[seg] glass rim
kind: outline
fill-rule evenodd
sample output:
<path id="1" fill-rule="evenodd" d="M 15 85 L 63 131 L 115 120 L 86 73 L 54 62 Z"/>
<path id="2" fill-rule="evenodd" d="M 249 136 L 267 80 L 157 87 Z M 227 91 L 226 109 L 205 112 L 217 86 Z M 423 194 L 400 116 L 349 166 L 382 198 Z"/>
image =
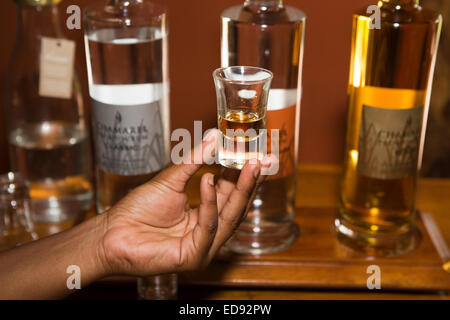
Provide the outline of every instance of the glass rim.
<path id="1" fill-rule="evenodd" d="M 128 17 L 117 17 L 113 16 L 109 17 L 99 17 L 94 14 L 99 13 L 95 11 L 97 10 L 105 13 L 104 9 L 106 5 L 105 2 L 95 2 L 93 3 L 88 3 L 83 10 L 83 17 L 86 21 L 84 25 L 87 26 L 88 24 L 87 20 L 91 20 L 97 22 L 116 24 L 116 26 L 110 26 L 107 28 L 113 28 L 122 29 L 131 26 L 123 26 L 123 22 Z M 151 8 L 155 10 L 152 14 L 145 16 L 131 17 L 134 23 L 150 23 L 154 21 L 158 22 L 159 21 L 161 25 L 166 27 L 166 29 L 168 25 L 167 20 L 168 13 L 168 9 L 167 5 L 163 4 L 156 3 L 150 2 L 145 2 L 137 4 L 147 8 Z M 132 26 L 130 27 L 141 27 L 139 26 Z M 153 24 L 148 26 L 154 26 Z M 86 29 L 85 33 L 88 31 Z"/>
<path id="2" fill-rule="evenodd" d="M 12 196 L 17 196 L 21 192 L 25 192 L 29 198 L 29 184 L 24 175 L 18 172 L 11 172 L 11 171 L 0 175 L 0 200 L 4 200 L 6 196 L 7 197 Z"/>
<path id="3" fill-rule="evenodd" d="M 273 72 L 267 69 L 259 67 L 251 66 L 243 66 L 237 65 L 235 66 L 221 67 L 216 69 L 213 71 L 213 75 L 214 79 L 216 79 L 227 82 L 231 83 L 242 84 L 253 84 L 262 83 L 273 80 Z M 262 79 L 254 80 L 230 79 L 220 75 L 220 72 L 226 70 L 237 69 L 237 68 L 262 72 L 266 73 L 268 76 Z"/>
<path id="4" fill-rule="evenodd" d="M 22 174 L 19 172 L 14 172 L 10 171 L 3 174 L 0 174 L 0 185 L 6 184 L 17 183 L 27 185 L 27 181 L 23 174 Z"/>

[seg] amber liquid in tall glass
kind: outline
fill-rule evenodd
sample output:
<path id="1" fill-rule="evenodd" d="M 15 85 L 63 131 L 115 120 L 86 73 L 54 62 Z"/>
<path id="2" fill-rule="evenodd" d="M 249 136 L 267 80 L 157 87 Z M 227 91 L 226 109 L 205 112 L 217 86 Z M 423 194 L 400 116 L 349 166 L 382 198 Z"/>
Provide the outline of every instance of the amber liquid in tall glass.
<path id="1" fill-rule="evenodd" d="M 396 255 L 410 250 L 413 246 L 412 226 L 415 207 L 415 193 L 418 171 L 420 167 L 434 64 L 436 55 L 441 19 L 439 15 L 420 8 L 414 1 L 392 1 L 381 4 L 381 29 L 369 29 L 370 21 L 365 9 L 355 14 L 353 20 L 351 67 L 348 93 L 349 103 L 344 170 L 340 199 L 340 216 L 337 222 L 338 237 L 346 243 L 354 247 L 382 255 Z M 398 127 L 394 130 L 377 130 L 364 116 L 364 108 L 370 109 L 376 107 L 376 113 L 384 112 L 385 122 L 393 121 L 397 114 L 401 114 L 403 110 L 411 115 L 404 120 L 396 120 Z M 414 117 L 420 117 L 420 125 L 414 125 Z M 401 4 L 401 9 L 395 7 Z"/>

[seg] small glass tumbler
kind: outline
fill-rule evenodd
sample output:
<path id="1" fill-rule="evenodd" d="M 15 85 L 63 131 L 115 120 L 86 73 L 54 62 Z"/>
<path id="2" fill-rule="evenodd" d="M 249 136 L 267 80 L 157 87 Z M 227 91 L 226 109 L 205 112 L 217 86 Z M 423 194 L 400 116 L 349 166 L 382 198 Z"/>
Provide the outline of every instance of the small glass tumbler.
<path id="1" fill-rule="evenodd" d="M 262 68 L 246 66 L 234 66 L 216 69 L 213 74 L 217 97 L 218 115 L 218 127 L 221 133 L 221 138 L 218 147 L 218 158 L 219 162 L 222 166 L 240 170 L 247 161 L 258 160 L 262 160 L 263 156 L 266 151 L 266 113 L 269 91 L 273 75 L 271 71 Z"/>
<path id="2" fill-rule="evenodd" d="M 163 275 L 151 276 L 142 278 L 138 278 L 138 294 L 140 300 L 175 300 L 177 297 L 178 281 L 177 274 L 167 274 Z"/>
<path id="3" fill-rule="evenodd" d="M 30 215 L 30 200 L 28 184 L 24 178 L 18 173 L 10 172 L 0 176 L 0 251 L 15 247 L 38 238 L 34 230 Z"/>

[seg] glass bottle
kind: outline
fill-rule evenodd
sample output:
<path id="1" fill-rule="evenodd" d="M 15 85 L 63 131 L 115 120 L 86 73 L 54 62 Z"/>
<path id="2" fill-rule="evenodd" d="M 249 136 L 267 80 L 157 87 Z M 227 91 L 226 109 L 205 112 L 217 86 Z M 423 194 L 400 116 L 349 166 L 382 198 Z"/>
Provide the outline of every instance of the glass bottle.
<path id="1" fill-rule="evenodd" d="M 106 211 L 133 188 L 149 180 L 170 163 L 169 81 L 168 66 L 168 40 L 167 17 L 164 9 L 147 1 L 134 0 L 128 1 L 103 1 L 90 6 L 85 11 L 85 42 L 88 70 L 89 88 L 93 111 L 93 131 L 95 144 L 97 187 L 97 208 L 99 213 Z"/>
<path id="2" fill-rule="evenodd" d="M 10 162 L 12 170 L 19 172 L 29 181 L 32 217 L 41 235 L 60 231 L 84 219 L 85 214 L 91 206 L 93 197 L 90 148 L 88 131 L 81 87 L 75 68 L 75 42 L 65 38 L 65 27 L 59 23 L 59 0 L 16 0 L 18 16 L 17 38 L 8 68 L 4 94 L 8 135 Z"/>
<path id="3" fill-rule="evenodd" d="M 418 238 L 413 225 L 414 217 L 416 184 L 421 162 L 434 68 L 442 20 L 441 16 L 437 13 L 421 8 L 417 0 L 384 0 L 377 3 L 380 13 L 380 28 L 376 29 L 366 7 L 354 14 L 350 72 L 348 93 L 349 101 L 344 170 L 341 189 L 339 215 L 335 223 L 338 237 L 341 241 L 350 246 L 374 255 L 396 255 L 404 253 L 414 248 Z"/>
<path id="4" fill-rule="evenodd" d="M 95 144 L 97 188 L 97 211 L 101 213 L 106 211 L 134 188 L 148 181 L 170 163 L 169 73 L 168 64 L 168 39 L 167 16 L 165 9 L 148 1 L 142 0 L 110 0 L 93 3 L 85 11 L 85 45 L 87 61 L 89 88 L 93 111 L 93 132 Z M 170 299 L 176 290 L 176 275 L 163 275 L 138 280 L 138 293 L 142 299 Z"/>
<path id="5" fill-rule="evenodd" d="M 227 243 L 228 248 L 237 252 L 258 254 L 279 251 L 291 245 L 297 236 L 298 228 L 294 222 L 295 208 L 295 196 L 296 168 L 298 149 L 300 105 L 302 63 L 303 57 L 303 44 L 306 16 L 302 11 L 283 5 L 282 0 L 272 1 L 246 0 L 243 6 L 235 6 L 227 9 L 222 13 L 221 58 L 222 67 L 241 65 L 261 67 L 272 71 L 274 75 L 268 101 L 267 111 L 268 153 L 273 145 L 279 144 L 279 170 L 277 174 L 268 176 L 257 192 L 247 217 L 235 234 Z M 279 129 L 279 140 L 271 139 L 271 129 Z"/>

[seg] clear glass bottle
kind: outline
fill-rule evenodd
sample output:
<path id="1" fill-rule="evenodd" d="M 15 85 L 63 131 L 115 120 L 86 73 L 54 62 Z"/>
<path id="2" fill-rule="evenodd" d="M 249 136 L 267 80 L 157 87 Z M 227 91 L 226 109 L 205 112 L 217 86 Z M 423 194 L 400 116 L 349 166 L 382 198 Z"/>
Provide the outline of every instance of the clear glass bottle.
<path id="1" fill-rule="evenodd" d="M 113 0 L 99 2 L 88 7 L 85 12 L 85 42 L 88 70 L 89 88 L 93 111 L 93 131 L 95 144 L 97 187 L 97 209 L 99 213 L 107 210 L 135 187 L 148 181 L 170 163 L 169 75 L 168 70 L 168 41 L 167 16 L 164 9 L 147 1 L 133 0 L 126 1 Z"/>
<path id="2" fill-rule="evenodd" d="M 83 102 L 83 96 L 75 67 L 75 42 L 65 38 L 65 27 L 59 23 L 59 0 L 16 0 L 18 7 L 18 31 L 13 53 L 8 67 L 4 93 L 11 167 L 15 171 L 19 172 L 30 182 L 30 189 L 32 217 L 41 235 L 60 231 L 82 220 L 92 204 L 93 195 L 89 136 Z"/>
<path id="3" fill-rule="evenodd" d="M 421 162 L 434 68 L 442 20 L 441 16 L 437 13 L 421 8 L 418 0 L 384 0 L 378 2 L 381 19 L 381 29 L 374 28 L 366 7 L 354 14 L 351 59 L 348 94 L 349 102 L 344 169 L 341 188 L 339 218 L 335 221 L 338 238 L 347 245 L 374 255 L 398 255 L 413 249 L 417 243 L 417 235 L 413 226 L 414 217 L 416 184 Z"/>
<path id="4" fill-rule="evenodd" d="M 93 111 L 93 132 L 95 144 L 97 187 L 97 211 L 101 213 L 106 211 L 134 188 L 148 181 L 170 163 L 170 132 L 168 42 L 167 14 L 164 8 L 145 0 L 110 0 L 98 2 L 89 6 L 85 12 L 85 43 L 88 71 L 89 88 Z M 138 280 L 138 293 L 142 299 L 169 299 L 177 292 L 175 275 L 162 275 Z"/>
<path id="5" fill-rule="evenodd" d="M 258 190 L 247 217 L 233 237 L 227 244 L 228 248 L 237 252 L 258 254 L 279 251 L 291 245 L 297 236 L 298 228 L 294 222 L 296 170 L 298 147 L 301 83 L 304 32 L 306 17 L 302 11 L 288 6 L 284 6 L 281 0 L 276 1 L 246 0 L 243 6 L 235 6 L 227 9 L 222 13 L 221 58 L 222 67 L 241 65 L 261 67 L 270 70 L 274 74 L 267 107 L 268 152 L 272 150 L 271 129 L 279 129 L 279 142 L 280 164 L 278 174 L 268 177 Z"/>

